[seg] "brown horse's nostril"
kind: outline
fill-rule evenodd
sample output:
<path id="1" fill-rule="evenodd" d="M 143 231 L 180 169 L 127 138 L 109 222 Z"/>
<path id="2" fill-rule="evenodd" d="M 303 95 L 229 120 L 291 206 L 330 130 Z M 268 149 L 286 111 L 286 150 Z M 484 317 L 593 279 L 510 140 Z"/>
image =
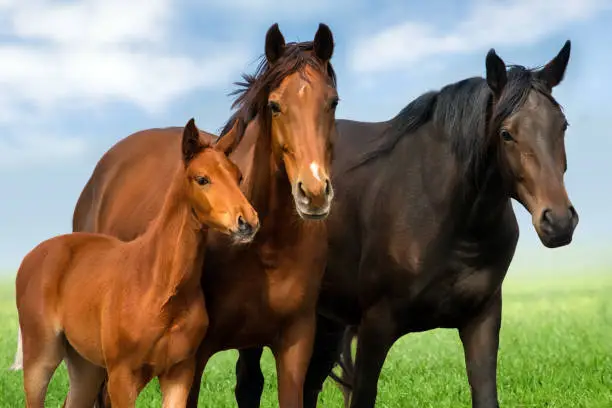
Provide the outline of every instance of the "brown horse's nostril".
<path id="1" fill-rule="evenodd" d="M 297 193 L 298 197 L 304 204 L 308 204 L 310 201 L 310 200 L 305 190 L 304 189 L 303 184 L 301 181 L 297 183 Z"/>
<path id="2" fill-rule="evenodd" d="M 331 191 L 331 184 L 329 179 L 326 179 L 325 182 L 325 195 L 328 196 L 330 195 Z"/>

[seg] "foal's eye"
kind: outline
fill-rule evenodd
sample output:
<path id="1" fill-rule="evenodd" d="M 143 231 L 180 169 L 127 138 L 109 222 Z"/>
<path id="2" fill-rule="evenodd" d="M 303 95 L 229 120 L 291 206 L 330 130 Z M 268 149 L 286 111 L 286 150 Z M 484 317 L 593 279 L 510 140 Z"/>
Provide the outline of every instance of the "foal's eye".
<path id="1" fill-rule="evenodd" d="M 195 178 L 196 183 L 201 186 L 202 186 L 206 185 L 210 183 L 210 179 L 207 177 L 199 176 Z"/>
<path id="2" fill-rule="evenodd" d="M 274 101 L 270 101 L 268 104 L 268 105 L 270 109 L 273 114 L 279 114 L 281 113 L 281 109 L 279 104 L 278 103 Z"/>
<path id="3" fill-rule="evenodd" d="M 503 129 L 500 131 L 500 135 L 504 141 L 509 142 L 513 141 L 514 140 L 512 136 L 507 130 Z"/>

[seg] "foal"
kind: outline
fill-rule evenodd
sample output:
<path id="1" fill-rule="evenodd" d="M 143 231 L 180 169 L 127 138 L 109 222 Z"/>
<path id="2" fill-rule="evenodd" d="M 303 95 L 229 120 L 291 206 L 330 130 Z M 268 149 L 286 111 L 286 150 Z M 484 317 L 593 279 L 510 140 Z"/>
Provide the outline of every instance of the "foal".
<path id="1" fill-rule="evenodd" d="M 168 189 L 161 212 L 151 223 L 145 234 L 133 241 L 123 242 L 106 234 L 74 233 L 55 237 L 40 244 L 25 257 L 18 272 L 16 283 L 19 318 L 23 341 L 24 385 L 28 407 L 42 407 L 50 378 L 62 359 L 66 360 L 70 381 L 70 388 L 65 407 L 92 407 L 107 370 L 109 377 L 108 390 L 114 408 L 133 407 L 140 391 L 155 376 L 159 376 L 164 406 L 185 406 L 194 373 L 196 350 L 207 332 L 208 318 L 200 283 L 208 226 L 232 236 L 235 242 L 251 242 L 259 226 L 258 216 L 239 189 L 241 172 L 226 156 L 234 146 L 235 138 L 226 136 L 213 146 L 211 137 L 199 132 L 192 118 L 184 128 L 181 145 L 183 165 L 178 168 Z"/>

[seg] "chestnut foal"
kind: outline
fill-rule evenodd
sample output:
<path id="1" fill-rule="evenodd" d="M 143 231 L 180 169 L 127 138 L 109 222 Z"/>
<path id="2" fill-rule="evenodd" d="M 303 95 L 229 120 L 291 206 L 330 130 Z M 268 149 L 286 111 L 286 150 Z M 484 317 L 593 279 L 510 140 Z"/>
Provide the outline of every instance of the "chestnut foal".
<path id="1" fill-rule="evenodd" d="M 194 375 L 196 350 L 208 329 L 208 317 L 200 284 L 208 226 L 230 236 L 237 242 L 251 242 L 259 227 L 258 215 L 239 189 L 241 172 L 227 157 L 235 142 L 235 137 L 224 137 L 215 144 L 210 136 L 199 132 L 192 118 L 182 133 L 182 158 L 184 165 L 179 167 L 167 192 L 162 209 L 145 233 L 134 241 L 124 242 L 107 235 L 88 233 L 73 233 L 52 238 L 38 245 L 23 260 L 16 279 L 16 297 L 23 342 L 23 366 L 27 407 L 42 407 L 50 378 L 61 361 L 66 360 L 70 381 L 70 388 L 65 407 L 92 407 L 107 370 L 109 378 L 108 389 L 114 408 L 134 407 L 138 394 L 153 377 L 159 376 L 164 406 L 185 406 Z"/>

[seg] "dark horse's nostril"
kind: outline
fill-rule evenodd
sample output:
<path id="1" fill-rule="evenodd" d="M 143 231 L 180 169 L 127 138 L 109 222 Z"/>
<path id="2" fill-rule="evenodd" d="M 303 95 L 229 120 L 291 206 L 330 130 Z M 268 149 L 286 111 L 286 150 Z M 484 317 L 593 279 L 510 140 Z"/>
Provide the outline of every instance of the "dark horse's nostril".
<path id="1" fill-rule="evenodd" d="M 252 226 L 247 222 L 246 222 L 242 216 L 239 216 L 238 219 L 238 231 L 241 233 L 245 233 L 243 234 L 250 233 L 252 230 Z"/>
<path id="2" fill-rule="evenodd" d="M 549 209 L 545 209 L 542 214 L 540 224 L 541 222 L 541 227 L 548 232 L 552 231 L 554 221 L 552 211 Z"/>
<path id="3" fill-rule="evenodd" d="M 577 213 L 574 207 L 575 206 L 570 206 L 569 209 L 571 219 L 575 219 L 577 217 Z"/>

